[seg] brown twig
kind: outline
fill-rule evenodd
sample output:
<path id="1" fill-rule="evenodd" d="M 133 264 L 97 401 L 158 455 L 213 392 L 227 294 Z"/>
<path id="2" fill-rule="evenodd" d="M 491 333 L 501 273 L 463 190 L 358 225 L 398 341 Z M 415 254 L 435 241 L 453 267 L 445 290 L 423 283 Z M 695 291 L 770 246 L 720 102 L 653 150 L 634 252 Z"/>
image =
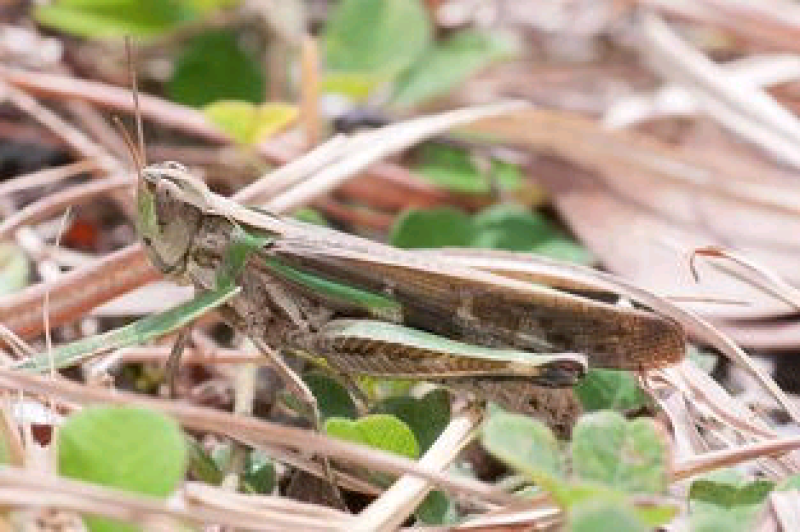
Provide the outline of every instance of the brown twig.
<path id="1" fill-rule="evenodd" d="M 78 162 L 57 167 L 42 170 L 18 176 L 0 184 L 0 196 L 3 196 L 36 187 L 48 186 L 82 173 L 98 169 L 96 162 L 92 159 L 84 159 Z"/>
<path id="2" fill-rule="evenodd" d="M 50 318 L 51 326 L 55 327 L 78 318 L 93 308 L 113 298 L 159 278 L 160 274 L 151 266 L 140 245 L 136 244 L 108 255 L 88 267 L 76 269 L 61 276 L 55 283 L 50 285 Z M 45 293 L 48 288 L 46 284 L 37 284 L 0 299 L 0 321 L 22 338 L 29 338 L 44 332 L 41 319 Z"/>
<path id="3" fill-rule="evenodd" d="M 12 235 L 14 231 L 24 226 L 40 222 L 52 216 L 61 212 L 68 207 L 82 204 L 92 200 L 100 195 L 126 188 L 136 183 L 128 177 L 116 177 L 71 187 L 50 196 L 45 197 L 27 206 L 4 220 L 0 225 L 0 240 L 6 239 Z"/>
<path id="4" fill-rule="evenodd" d="M 163 400 L 145 397 L 139 394 L 95 388 L 63 380 L 54 380 L 0 367 L 0 387 L 59 398 L 64 401 L 81 404 L 136 405 L 162 412 L 173 417 L 187 428 L 228 436 L 248 445 L 282 446 L 353 462 L 392 474 L 409 474 L 426 480 L 444 489 L 503 505 L 515 505 L 521 503 L 521 498 L 504 493 L 493 487 L 475 480 L 449 475 L 420 466 L 407 458 L 321 435 L 312 431 L 289 427 L 248 417 L 236 416 L 230 413 Z"/>

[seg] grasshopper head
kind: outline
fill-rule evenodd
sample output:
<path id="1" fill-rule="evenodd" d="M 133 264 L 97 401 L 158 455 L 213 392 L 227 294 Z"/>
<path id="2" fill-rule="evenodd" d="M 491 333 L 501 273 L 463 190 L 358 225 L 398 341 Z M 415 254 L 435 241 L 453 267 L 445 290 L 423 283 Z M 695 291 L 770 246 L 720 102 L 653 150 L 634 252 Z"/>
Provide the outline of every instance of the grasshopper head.
<path id="1" fill-rule="evenodd" d="M 203 184 L 198 180 L 193 179 L 185 168 L 177 163 L 166 162 L 145 167 L 141 171 L 137 191 L 137 229 L 150 259 L 157 268 L 166 274 L 180 275 L 183 271 L 188 257 L 188 253 L 203 216 L 202 207 L 190 198 L 183 190 L 185 182 Z"/>

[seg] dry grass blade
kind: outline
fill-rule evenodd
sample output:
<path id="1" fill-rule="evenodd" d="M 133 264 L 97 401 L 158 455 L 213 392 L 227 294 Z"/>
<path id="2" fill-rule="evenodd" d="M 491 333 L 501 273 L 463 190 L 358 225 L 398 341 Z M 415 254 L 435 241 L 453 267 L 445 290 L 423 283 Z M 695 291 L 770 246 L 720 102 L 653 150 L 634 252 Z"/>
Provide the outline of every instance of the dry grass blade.
<path id="1" fill-rule="evenodd" d="M 58 135 L 80 159 L 93 159 L 102 172 L 110 174 L 121 174 L 123 170 L 116 160 L 85 135 L 64 121 L 54 113 L 38 104 L 36 100 L 27 94 L 3 82 L 2 89 L 10 102 Z"/>
<path id="2" fill-rule="evenodd" d="M 690 442 L 684 442 L 680 456 L 681 461 L 692 460 L 702 460 L 702 455 L 711 449 L 732 448 L 742 442 L 775 442 L 778 435 L 739 400 L 731 396 L 713 379 L 690 362 L 686 361 L 678 367 L 665 369 L 648 377 L 649 387 L 656 391 L 655 398 L 678 421 L 674 425 L 676 437 L 689 438 Z M 761 469 L 772 477 L 781 478 L 800 471 L 797 452 L 774 458 L 765 456 L 760 461 Z M 683 409 L 676 409 L 674 402 L 679 398 L 685 402 Z M 659 380 L 667 384 L 668 391 L 658 384 Z"/>
<path id="3" fill-rule="evenodd" d="M 696 267 L 696 257 L 724 259 L 742 267 L 745 271 L 733 270 L 720 264 L 714 265 L 760 289 L 800 311 L 800 290 L 787 283 L 774 272 L 750 259 L 732 251 L 715 246 L 694 249 L 690 259 L 690 267 L 695 280 L 699 279 Z"/>
<path id="4" fill-rule="evenodd" d="M 268 173 L 236 193 L 232 199 L 245 203 L 252 203 L 257 202 L 262 198 L 271 197 L 287 189 L 320 170 L 340 157 L 344 148 L 347 144 L 348 137 L 344 135 L 336 135 L 313 149 L 304 155 Z"/>
<path id="5" fill-rule="evenodd" d="M 288 212 L 333 189 L 343 182 L 375 162 L 452 128 L 471 123 L 484 118 L 518 112 L 528 107 L 524 102 L 512 101 L 477 107 L 466 108 L 430 116 L 413 119 L 352 137 L 347 145 L 345 155 L 341 161 L 326 168 L 309 179 L 268 202 L 267 207 L 275 212 Z"/>
<path id="6" fill-rule="evenodd" d="M 353 525 L 352 531 L 394 530 L 409 517 L 433 487 L 429 482 L 413 476 L 404 476 L 360 513 Z M 469 437 L 476 429 L 481 417 L 475 410 L 458 417 L 453 418 L 431 447 L 418 461 L 420 466 L 442 471 L 453 461 L 469 440 Z"/>
<path id="7" fill-rule="evenodd" d="M 796 3 L 786 0 L 771 0 L 767 2 L 745 2 L 738 0 L 638 0 L 638 3 L 681 18 L 730 30 L 733 34 L 763 45 L 768 48 L 780 49 L 795 52 L 800 51 L 797 36 L 799 30 Z"/>
<path id="8" fill-rule="evenodd" d="M 709 452 L 681 462 L 675 465 L 673 471 L 673 479 L 679 480 L 691 477 L 706 472 L 725 467 L 730 467 L 751 460 L 762 458 L 766 456 L 781 454 L 800 449 L 800 436 L 771 440 L 749 444 L 734 448 Z"/>
<path id="9" fill-rule="evenodd" d="M 678 84 L 668 84 L 651 93 L 635 95 L 623 98 L 612 105 L 603 116 L 603 126 L 613 129 L 632 127 L 642 122 L 674 116 L 686 116 L 696 114 L 701 108 L 691 92 Z M 724 65 L 725 74 L 730 84 L 751 84 L 762 87 L 789 82 L 800 78 L 800 59 L 792 55 L 777 54 L 773 55 L 751 56 L 731 61 Z"/>
<path id="10" fill-rule="evenodd" d="M 773 491 L 769 497 L 769 506 L 774 514 L 775 521 L 776 521 L 774 529 L 786 531 L 800 530 L 800 491 L 796 489 L 784 491 Z"/>
<path id="11" fill-rule="evenodd" d="M 159 411 L 172 416 L 186 428 L 224 435 L 255 447 L 262 445 L 273 446 L 282 446 L 355 462 L 374 469 L 395 474 L 409 474 L 423 478 L 442 488 L 503 505 L 519 503 L 519 498 L 504 493 L 481 482 L 443 474 L 438 471 L 418 466 L 415 462 L 396 455 L 363 447 L 327 437 L 305 430 L 287 427 L 251 418 L 242 417 L 223 412 L 122 392 L 113 392 L 64 381 L 57 381 L 6 369 L 0 368 L 0 387 L 53 397 L 81 404 L 134 404 Z"/>
<path id="12" fill-rule="evenodd" d="M 533 109 L 504 116 L 482 120 L 467 129 L 499 136 L 507 142 L 540 151 L 553 153 L 597 171 L 600 178 L 615 190 L 615 180 L 621 180 L 620 173 L 633 171 L 656 184 L 665 184 L 686 189 L 686 193 L 700 193 L 732 201 L 744 208 L 755 208 L 796 216 L 800 215 L 800 194 L 795 186 L 755 182 L 747 169 L 737 165 L 726 165 L 718 160 L 710 160 L 705 156 L 680 151 L 664 143 L 630 132 L 611 132 L 597 124 L 577 115 L 554 111 Z M 726 180 L 716 179 L 720 175 L 726 175 Z"/>
<path id="13" fill-rule="evenodd" d="M 43 332 L 41 317 L 45 293 L 48 289 L 51 295 L 50 316 L 51 326 L 57 326 L 84 315 L 93 308 L 150 281 L 158 279 L 159 275 L 144 254 L 140 245 L 134 245 L 108 255 L 86 267 L 65 273 L 54 283 L 48 286 L 40 283 L 0 299 L 0 321 L 22 338 L 32 337 Z M 82 290 L 75 290 L 75 286 L 81 286 Z"/>
<path id="14" fill-rule="evenodd" d="M 130 186 L 135 183 L 128 177 L 116 177 L 71 187 L 59 192 L 45 197 L 28 205 L 0 223 L 0 240 L 7 239 L 20 227 L 37 223 L 45 220 L 69 207 L 80 205 L 95 200 L 97 196 L 120 190 Z"/>
<path id="15" fill-rule="evenodd" d="M 247 530 L 282 530 L 286 529 L 323 530 L 346 530 L 351 516 L 331 510 L 323 514 L 316 507 L 281 498 L 251 497 L 269 503 L 243 505 L 230 494 L 218 488 L 205 487 L 204 493 L 214 493 L 214 505 L 192 496 L 193 490 L 170 501 L 147 497 L 79 481 L 41 474 L 8 466 L 0 472 L 0 503 L 5 507 L 27 508 L 41 506 L 98 515 L 128 522 L 141 524 L 157 518 L 166 518 L 183 523 L 202 524 L 219 524 Z"/>
<path id="16" fill-rule="evenodd" d="M 45 169 L 16 177 L 0 183 L 0 197 L 32 188 L 52 185 L 61 181 L 85 172 L 99 170 L 96 162 L 92 159 L 84 159 L 80 161 L 58 167 Z"/>
<path id="17" fill-rule="evenodd" d="M 642 51 L 661 74 L 675 81 L 685 84 L 707 112 L 726 127 L 742 137 L 758 145 L 796 168 L 800 167 L 800 122 L 789 112 L 782 107 L 770 96 L 750 83 L 731 83 L 723 68 L 716 65 L 706 57 L 683 41 L 656 15 L 650 14 L 644 17 L 642 30 L 645 41 Z"/>
<path id="18" fill-rule="evenodd" d="M 97 82 L 82 80 L 72 76 L 25 71 L 6 67 L 0 67 L 0 76 L 6 83 L 45 97 L 52 96 L 85 101 L 107 109 L 134 111 L 129 89 Z M 141 110 L 144 117 L 156 119 L 163 124 L 190 133 L 201 135 L 211 140 L 226 141 L 225 136 L 215 127 L 208 122 L 201 111 L 177 104 L 171 103 L 157 97 L 141 96 Z"/>

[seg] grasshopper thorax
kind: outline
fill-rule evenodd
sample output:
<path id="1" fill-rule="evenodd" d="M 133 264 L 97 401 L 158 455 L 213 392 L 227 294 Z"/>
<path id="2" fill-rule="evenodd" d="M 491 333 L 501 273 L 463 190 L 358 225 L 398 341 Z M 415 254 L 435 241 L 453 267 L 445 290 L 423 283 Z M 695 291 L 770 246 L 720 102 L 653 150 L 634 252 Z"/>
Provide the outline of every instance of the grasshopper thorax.
<path id="1" fill-rule="evenodd" d="M 186 169 L 176 163 L 168 162 L 148 166 L 142 169 L 137 191 L 137 229 L 151 261 L 165 274 L 179 275 L 183 273 L 194 237 L 198 230 L 203 217 L 203 212 L 194 202 L 188 201 L 173 177 L 178 172 L 187 173 Z"/>

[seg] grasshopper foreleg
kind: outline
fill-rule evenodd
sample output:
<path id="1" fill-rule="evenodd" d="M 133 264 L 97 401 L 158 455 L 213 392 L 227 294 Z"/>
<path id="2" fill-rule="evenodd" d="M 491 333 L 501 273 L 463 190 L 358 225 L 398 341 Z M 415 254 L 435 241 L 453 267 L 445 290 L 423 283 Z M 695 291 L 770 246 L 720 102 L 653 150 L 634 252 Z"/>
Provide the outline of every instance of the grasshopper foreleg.
<path id="1" fill-rule="evenodd" d="M 165 375 L 169 390 L 170 398 L 174 399 L 177 398 L 176 377 L 179 370 L 181 358 L 186 345 L 191 334 L 191 325 L 188 325 L 181 329 L 173 345 L 168 358 L 165 364 Z"/>

